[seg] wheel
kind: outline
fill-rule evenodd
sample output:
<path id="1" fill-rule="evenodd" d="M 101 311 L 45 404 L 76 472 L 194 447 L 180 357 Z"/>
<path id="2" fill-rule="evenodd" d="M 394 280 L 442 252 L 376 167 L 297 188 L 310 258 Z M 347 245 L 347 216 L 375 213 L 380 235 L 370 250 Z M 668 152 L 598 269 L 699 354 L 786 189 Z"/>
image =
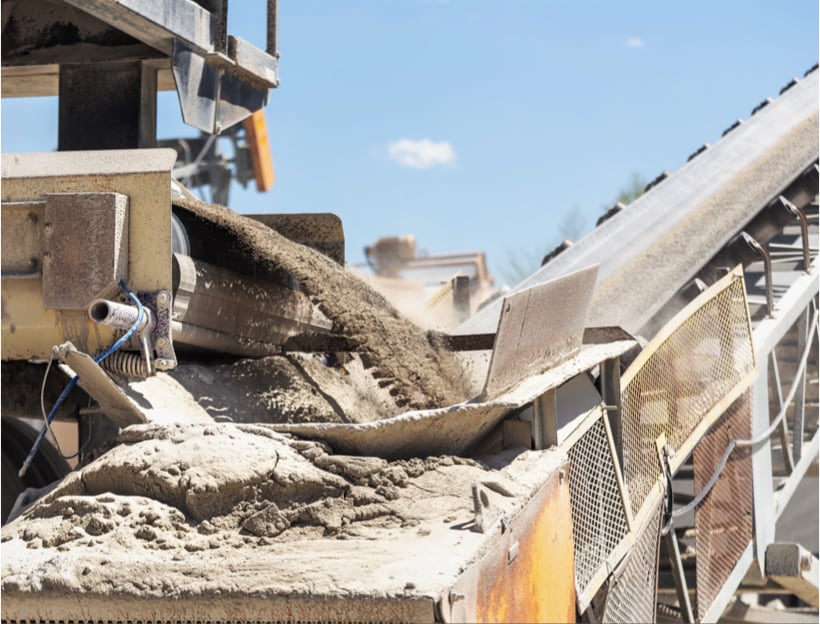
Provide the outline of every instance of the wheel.
<path id="1" fill-rule="evenodd" d="M 24 477 L 20 478 L 18 472 L 36 439 L 38 432 L 22 420 L 14 418 L 2 418 L 2 524 L 5 522 L 19 494 L 29 487 L 41 488 L 66 476 L 71 469 L 54 446 L 47 440 L 43 441 L 30 467 Z"/>

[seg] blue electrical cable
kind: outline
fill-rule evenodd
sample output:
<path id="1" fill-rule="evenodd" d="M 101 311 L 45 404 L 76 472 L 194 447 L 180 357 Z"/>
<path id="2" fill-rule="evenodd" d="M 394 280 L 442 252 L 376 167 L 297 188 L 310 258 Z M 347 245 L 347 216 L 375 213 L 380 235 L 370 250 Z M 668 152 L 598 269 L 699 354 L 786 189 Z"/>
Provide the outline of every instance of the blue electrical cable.
<path id="1" fill-rule="evenodd" d="M 80 377 L 75 375 L 64 388 L 49 413 L 34 443 L 18 473 L 18 477 L 23 477 L 30 466 L 57 412 L 68 395 L 78 383 Z M 109 348 L 101 354 L 94 358 L 94 363 L 99 363 L 116 351 L 132 337 L 142 323 L 145 317 L 144 307 L 135 294 L 121 280 L 119 284 L 122 289 L 136 305 L 138 309 L 138 315 L 136 321 L 129 330 Z"/>

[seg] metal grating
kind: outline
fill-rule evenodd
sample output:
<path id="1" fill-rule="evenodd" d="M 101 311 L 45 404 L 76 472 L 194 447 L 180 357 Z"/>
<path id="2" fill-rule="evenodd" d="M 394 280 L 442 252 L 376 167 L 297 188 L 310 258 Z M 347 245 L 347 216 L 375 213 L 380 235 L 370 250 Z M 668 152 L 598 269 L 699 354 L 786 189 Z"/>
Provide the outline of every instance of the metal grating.
<path id="1" fill-rule="evenodd" d="M 658 507 L 638 534 L 635 545 L 613 573 L 602 616 L 602 622 L 607 623 L 655 622 L 658 573 L 658 563 L 663 500 L 659 499 Z"/>
<path id="2" fill-rule="evenodd" d="M 606 566 L 610 558 L 628 534 L 626 508 L 617 479 L 608 433 L 602 413 L 599 413 L 592 424 L 568 450 L 571 469 L 570 488 L 574 545 L 576 590 L 581 604 L 587 603 L 597 588 L 606 578 Z"/>
<path id="3" fill-rule="evenodd" d="M 633 514 L 637 515 L 652 487 L 661 475 L 655 442 L 662 432 L 673 449 L 678 450 L 686 443 L 697 426 L 733 391 L 753 373 L 755 365 L 742 273 L 736 272 L 721 281 L 687 307 L 645 351 L 649 356 L 638 359 L 624 376 L 624 389 L 622 393 L 624 456 L 624 477 L 630 497 Z"/>
<path id="4" fill-rule="evenodd" d="M 698 621 L 702 620 L 733 571 L 735 565 L 751 541 L 753 534 L 752 516 L 753 508 L 752 456 L 750 447 L 736 447 L 711 491 L 695 510 L 696 543 L 697 551 L 696 578 L 698 613 Z M 695 492 L 699 492 L 709 480 L 720 462 L 731 440 L 751 438 L 752 423 L 751 414 L 751 390 L 740 396 L 703 438 L 693 452 Z"/>

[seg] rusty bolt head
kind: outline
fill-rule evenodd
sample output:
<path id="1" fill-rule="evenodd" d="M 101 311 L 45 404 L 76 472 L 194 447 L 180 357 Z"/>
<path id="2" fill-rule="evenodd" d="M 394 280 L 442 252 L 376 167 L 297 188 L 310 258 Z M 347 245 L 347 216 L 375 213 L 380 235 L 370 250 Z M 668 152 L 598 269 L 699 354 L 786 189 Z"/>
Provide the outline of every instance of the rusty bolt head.
<path id="1" fill-rule="evenodd" d="M 800 567 L 801 571 L 808 571 L 811 569 L 812 557 L 809 553 L 803 555 L 800 559 Z"/>

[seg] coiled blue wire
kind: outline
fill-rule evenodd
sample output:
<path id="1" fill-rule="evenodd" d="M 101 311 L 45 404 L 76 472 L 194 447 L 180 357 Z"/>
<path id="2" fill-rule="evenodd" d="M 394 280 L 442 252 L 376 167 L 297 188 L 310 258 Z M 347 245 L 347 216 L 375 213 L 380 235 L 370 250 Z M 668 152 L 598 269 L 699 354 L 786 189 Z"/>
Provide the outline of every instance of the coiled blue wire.
<path id="1" fill-rule="evenodd" d="M 69 394 L 78 383 L 80 377 L 75 375 L 67 384 L 52 407 L 34 443 L 18 473 L 18 477 L 23 477 L 30 466 L 57 412 Z M 119 339 L 110 347 L 102 353 L 94 358 L 95 363 L 99 363 L 116 351 L 131 338 L 143 321 L 145 317 L 144 307 L 136 295 L 127 287 L 122 279 L 119 284 L 122 289 L 136 305 L 138 309 L 138 316 L 133 326 Z"/>

